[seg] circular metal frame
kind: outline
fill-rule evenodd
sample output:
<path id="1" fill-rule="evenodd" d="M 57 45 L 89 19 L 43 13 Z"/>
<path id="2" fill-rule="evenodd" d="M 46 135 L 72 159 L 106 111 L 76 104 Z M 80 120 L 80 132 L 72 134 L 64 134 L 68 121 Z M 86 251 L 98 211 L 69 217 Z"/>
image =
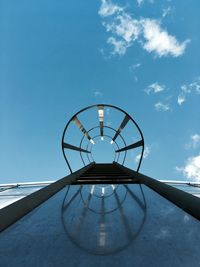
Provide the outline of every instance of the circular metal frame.
<path id="1" fill-rule="evenodd" d="M 125 146 L 127 145 L 124 138 L 123 137 L 119 132 L 119 135 L 121 138 Z M 100 128 L 100 126 L 96 126 L 88 130 L 88 133 L 95 129 Z M 113 128 L 109 126 L 104 126 L 104 128 L 107 128 L 112 130 L 116 133 L 117 131 Z M 82 147 L 82 143 L 85 137 L 84 134 L 83 136 L 80 143 L 79 147 Z M 126 157 L 127 151 L 125 151 L 125 153 L 122 165 L 124 164 Z M 80 152 L 81 158 L 85 166 L 85 163 L 82 156 L 82 152 Z M 88 144 L 86 148 L 88 151 L 88 147 L 91 143 L 88 142 Z M 118 148 L 119 146 L 118 144 L 115 140 L 114 142 L 117 146 Z M 118 155 L 117 161 L 118 163 L 120 153 Z M 91 162 L 89 158 L 89 157 L 88 153 L 87 155 L 89 162 Z M 111 136 L 110 138 L 112 139 Z M 94 158 L 93 161 L 94 163 Z M 94 140 L 94 137 L 93 138 Z"/>
<path id="2" fill-rule="evenodd" d="M 73 120 L 76 117 L 80 114 L 87 110 L 97 107 L 97 108 L 101 106 L 102 107 L 107 107 L 112 108 L 121 112 L 127 116 L 128 118 L 134 125 L 137 129 L 140 134 L 142 143 L 141 148 L 142 146 L 142 148 L 139 161 L 138 160 L 138 165 L 136 171 L 138 172 L 140 168 L 144 152 L 144 139 L 143 134 L 141 130 L 136 122 L 127 112 L 120 108 L 116 106 L 108 104 L 96 104 L 84 108 L 79 111 L 73 115 L 69 121 L 67 123 L 64 129 L 62 136 L 62 150 L 64 158 L 66 162 L 71 173 L 73 173 L 72 169 L 67 158 L 65 153 L 64 140 L 65 135 L 69 125 Z M 98 126 L 91 128 L 88 132 L 97 127 L 100 127 Z M 83 163 L 85 165 L 81 152 L 80 152 Z M 103 128 L 109 128 L 109 126 L 103 126 Z M 124 165 L 126 157 L 125 158 L 122 164 L 123 165 Z M 81 144 L 82 146 L 82 141 L 79 148 L 82 149 Z M 118 135 L 122 137 L 120 133 L 120 131 Z M 84 140 L 84 136 L 83 134 L 83 138 Z M 118 152 L 119 154 L 122 152 Z M 115 129 L 114 130 L 117 132 Z M 126 144 L 125 140 L 124 141 Z M 89 160 L 89 157 L 88 158 Z"/>

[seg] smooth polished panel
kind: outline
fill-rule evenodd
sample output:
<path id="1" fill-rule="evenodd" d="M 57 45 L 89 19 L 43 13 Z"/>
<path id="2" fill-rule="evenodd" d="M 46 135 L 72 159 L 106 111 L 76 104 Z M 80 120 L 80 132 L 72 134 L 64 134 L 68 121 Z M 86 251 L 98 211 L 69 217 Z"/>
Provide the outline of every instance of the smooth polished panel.
<path id="1" fill-rule="evenodd" d="M 127 196 L 123 203 L 119 205 L 115 211 L 107 214 L 94 214 L 94 211 L 88 209 L 88 198 L 85 206 L 80 198 L 76 201 L 76 195 L 73 194 L 73 190 L 77 192 L 79 187 L 73 187 L 71 193 L 66 197 L 74 197 L 71 202 L 74 206 L 67 205 L 65 197 L 68 188 L 63 189 L 47 201 L 0 234 L 0 252 L 1 264 L 5 267 L 40 266 L 45 267 L 58 266 L 85 266 L 89 267 L 98 266 L 129 266 L 178 267 L 199 266 L 200 258 L 199 248 L 200 240 L 200 223 L 195 219 L 150 189 L 142 185 L 146 202 L 146 213 L 142 208 L 142 202 L 141 193 L 136 184 L 128 186 L 133 194 L 127 191 Z M 124 245 L 130 235 L 131 240 L 124 246 L 116 251 L 111 251 L 112 248 L 116 248 L 121 240 Z M 134 236 L 142 220 L 145 213 L 145 219 L 139 232 Z M 106 255 L 97 255 L 101 247 L 100 254 L 106 248 L 110 250 Z M 97 206 L 97 196 L 94 200 L 95 205 L 90 207 L 101 209 L 102 205 Z M 89 197 L 91 190 L 89 186 L 84 195 Z M 66 231 L 65 224 L 70 227 L 71 237 Z M 118 202 L 113 194 L 113 202 L 109 201 L 110 205 Z M 118 191 L 119 197 L 119 203 L 123 193 L 123 191 Z M 108 195 L 112 192 L 107 190 Z M 78 239 L 82 242 L 77 244 Z M 98 191 L 92 193 L 99 194 Z M 72 239 L 76 236 L 76 240 Z M 137 201 L 139 198 L 141 202 Z"/>

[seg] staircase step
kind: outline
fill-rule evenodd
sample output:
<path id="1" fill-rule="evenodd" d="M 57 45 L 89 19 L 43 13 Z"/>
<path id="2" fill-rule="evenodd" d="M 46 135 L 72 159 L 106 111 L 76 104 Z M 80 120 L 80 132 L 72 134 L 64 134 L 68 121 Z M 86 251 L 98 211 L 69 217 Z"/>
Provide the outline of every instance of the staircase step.
<path id="1" fill-rule="evenodd" d="M 106 164 L 102 163 L 103 164 L 95 164 L 88 170 L 79 177 L 73 184 L 77 184 L 81 185 L 88 184 L 118 184 L 133 183 L 137 183 L 136 179 L 135 179 L 120 168 L 115 164 L 114 163 L 110 164 Z"/>

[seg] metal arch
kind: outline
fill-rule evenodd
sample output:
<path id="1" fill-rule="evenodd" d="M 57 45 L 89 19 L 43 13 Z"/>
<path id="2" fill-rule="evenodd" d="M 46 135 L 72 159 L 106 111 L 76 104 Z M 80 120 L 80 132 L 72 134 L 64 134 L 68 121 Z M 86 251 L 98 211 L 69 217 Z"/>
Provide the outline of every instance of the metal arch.
<path id="1" fill-rule="evenodd" d="M 62 136 L 62 140 L 61 143 L 63 155 L 70 171 L 72 174 L 73 172 L 70 166 L 69 161 L 68 161 L 66 156 L 64 152 L 64 146 L 63 148 L 64 138 L 65 134 L 68 127 L 72 120 L 79 114 L 89 109 L 100 106 L 108 107 L 113 108 L 119 111 L 120 111 L 129 117 L 129 118 L 136 127 L 140 134 L 142 142 L 143 140 L 142 150 L 139 161 L 138 166 L 136 171 L 138 172 L 140 168 L 144 152 L 144 138 L 141 130 L 136 122 L 127 112 L 120 108 L 113 105 L 107 104 L 93 104 L 95 105 L 91 105 L 82 109 L 73 115 L 66 125 L 63 132 Z"/>
<path id="2" fill-rule="evenodd" d="M 94 160 L 92 154 L 92 150 L 93 146 L 91 146 L 90 153 L 91 156 L 94 162 Z M 114 152 L 115 150 L 115 154 L 114 161 L 115 161 L 117 151 L 116 153 L 116 151 L 113 146 Z M 103 135 L 111 139 L 112 141 L 112 137 L 108 135 Z M 119 147 L 119 146 L 117 142 L 115 141 L 114 142 L 116 145 L 118 149 Z M 120 153 L 119 152 L 117 159 L 116 163 L 117 161 L 118 163 Z M 98 135 L 94 137 L 93 138 L 93 139 L 97 137 L 100 137 L 102 135 Z M 89 145 L 89 141 L 87 147 L 88 150 Z M 87 153 L 87 157 L 89 160 L 89 156 Z M 126 153 L 125 154 L 126 156 Z"/>
<path id="3" fill-rule="evenodd" d="M 113 128 L 109 126 L 103 126 L 106 128 L 113 130 L 115 132 L 117 131 Z M 122 165 L 124 164 L 126 157 L 127 151 L 125 151 L 124 157 Z M 126 143 L 122 135 L 120 133 L 120 136 L 122 140 L 123 141 L 125 146 L 126 146 Z M 90 130 L 92 130 L 100 127 L 98 126 L 94 127 Z M 120 154 L 119 152 L 117 162 L 118 162 Z M 89 156 L 87 153 L 87 157 L 89 160 Z M 118 147 L 117 141 L 116 143 L 114 140 L 115 144 L 117 144 Z M 90 155 L 92 156 L 91 153 Z M 81 154 L 82 156 L 82 153 Z"/>
<path id="4" fill-rule="evenodd" d="M 108 135 L 105 135 L 104 133 L 104 137 L 107 137 L 111 139 L 112 141 L 112 137 Z M 116 151 L 114 147 L 112 146 L 115 153 L 114 161 L 115 161 L 116 155 Z M 101 136 L 101 134 L 97 135 L 92 138 L 94 139 Z M 93 159 L 92 153 L 92 150 L 93 146 L 92 145 L 90 152 Z M 119 148 L 118 144 L 114 141 L 114 142 L 117 146 L 117 148 Z M 87 149 L 88 149 L 89 144 L 88 142 Z"/>
<path id="5" fill-rule="evenodd" d="M 122 135 L 120 133 L 119 135 L 121 138 L 125 146 L 126 146 L 126 142 Z M 88 130 L 88 133 L 93 130 L 99 128 L 99 126 L 96 126 Z M 113 128 L 109 126 L 104 126 L 104 128 L 107 128 L 113 130 L 115 132 L 117 131 Z M 85 137 L 86 136 L 83 136 L 80 143 L 79 147 L 82 147 L 82 143 Z M 123 165 L 125 161 L 127 153 L 127 151 L 125 151 L 124 158 L 122 164 Z M 82 154 L 80 151 L 81 158 L 84 163 L 83 159 Z M 87 153 L 87 157 L 89 161 L 90 162 L 91 162 L 89 158 L 89 156 Z M 118 158 L 117 160 L 119 160 L 119 155 Z M 93 162 L 94 160 L 92 156 Z M 114 142 L 117 144 L 115 141 Z M 89 142 L 88 143 L 89 145 Z M 88 149 L 88 146 L 87 147 Z M 120 156 L 120 153 L 119 154 Z M 85 163 L 84 164 L 85 166 Z"/>
<path id="6" fill-rule="evenodd" d="M 105 126 L 103 127 L 108 128 L 114 131 L 115 132 L 117 131 L 113 128 L 109 126 Z M 120 133 L 120 136 L 122 140 L 123 141 L 125 146 L 126 146 L 126 143 L 122 135 Z M 126 157 L 127 152 L 125 150 L 125 153 L 123 162 L 122 166 L 124 164 Z M 97 126 L 92 128 L 87 132 L 89 132 L 97 128 L 99 128 L 99 126 Z M 82 146 L 82 142 L 84 138 L 84 135 L 83 138 L 81 140 L 80 147 Z M 91 162 L 89 158 L 89 156 L 87 153 L 87 157 L 89 161 L 90 162 Z M 82 160 L 83 160 L 82 153 L 80 152 Z M 118 161 L 119 159 L 119 155 L 117 160 Z M 118 145 L 115 141 L 115 144 L 117 144 L 117 147 Z M 93 162 L 94 160 L 92 156 Z M 87 147 L 88 149 L 88 146 Z"/>

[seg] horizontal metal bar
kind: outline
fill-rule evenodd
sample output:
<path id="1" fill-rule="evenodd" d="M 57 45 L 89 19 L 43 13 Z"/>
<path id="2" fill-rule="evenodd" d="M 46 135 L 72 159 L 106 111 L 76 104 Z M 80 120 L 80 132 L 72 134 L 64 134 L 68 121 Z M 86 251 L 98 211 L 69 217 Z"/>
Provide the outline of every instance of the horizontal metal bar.
<path id="1" fill-rule="evenodd" d="M 117 163 L 113 163 L 115 164 L 123 170 L 127 172 L 127 174 L 132 175 L 136 180 L 137 178 L 138 182 L 147 186 L 162 196 L 170 201 L 183 210 L 197 219 L 200 220 L 200 198 L 176 188 L 149 177 L 138 172 L 132 170 L 121 165 Z"/>
<path id="2" fill-rule="evenodd" d="M 128 179 L 131 177 L 128 175 L 124 175 L 118 176 L 120 175 L 116 176 L 109 175 L 103 176 L 97 175 L 95 176 L 86 176 L 80 177 L 79 181 L 80 180 L 101 180 L 103 181 L 107 179 L 112 180 L 117 180 Z M 131 178 L 132 180 L 132 177 Z"/>
<path id="3" fill-rule="evenodd" d="M 0 231 L 2 231 L 15 222 L 31 211 L 38 206 L 55 194 L 67 185 L 72 183 L 74 181 L 81 175 L 90 168 L 92 167 L 93 163 L 90 164 L 75 172 L 39 190 L 5 207 L 1 209 L 0 210 Z"/>
<path id="4" fill-rule="evenodd" d="M 125 147 L 118 150 L 116 150 L 116 152 L 120 152 L 125 151 L 139 147 L 144 145 L 144 144 L 143 140 L 141 140 L 135 143 Z"/>
<path id="5" fill-rule="evenodd" d="M 138 184 L 138 181 L 134 179 L 130 179 L 118 180 L 114 180 L 110 179 L 112 180 L 103 180 L 105 181 L 99 180 L 92 181 L 90 180 L 83 180 L 85 181 L 77 180 L 76 182 L 72 182 L 72 185 L 87 185 L 104 184 L 111 184 L 109 185 L 116 184 Z"/>
<path id="6" fill-rule="evenodd" d="M 31 182 L 25 182 L 13 183 L 15 184 L 11 183 L 5 184 L 0 184 L 0 188 L 2 187 L 17 186 L 33 186 L 48 185 L 56 181 L 53 180 L 51 181 L 47 181 Z"/>
<path id="7" fill-rule="evenodd" d="M 18 185 L 12 185 L 14 186 L 6 187 L 0 187 L 0 193 L 5 191 L 8 190 L 13 189 L 18 187 Z"/>
<path id="8" fill-rule="evenodd" d="M 63 143 L 63 147 L 67 149 L 69 149 L 81 152 L 90 153 L 92 153 L 90 151 L 83 149 L 79 147 L 77 147 L 67 143 Z"/>

